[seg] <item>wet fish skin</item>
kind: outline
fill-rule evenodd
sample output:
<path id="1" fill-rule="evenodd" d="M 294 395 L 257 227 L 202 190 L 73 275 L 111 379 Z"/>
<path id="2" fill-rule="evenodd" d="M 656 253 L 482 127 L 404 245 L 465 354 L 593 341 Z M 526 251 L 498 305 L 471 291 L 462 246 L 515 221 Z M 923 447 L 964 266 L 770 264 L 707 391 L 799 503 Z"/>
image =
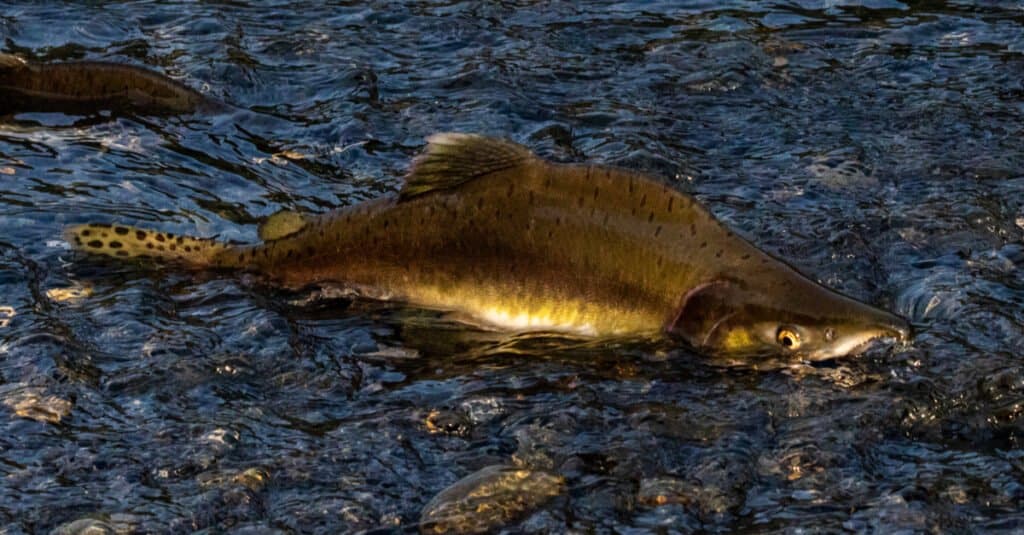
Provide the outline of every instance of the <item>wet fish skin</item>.
<path id="1" fill-rule="evenodd" d="M 147 114 L 172 114 L 221 109 L 222 105 L 198 92 L 159 73 L 136 66 L 106 62 L 80 61 L 57 63 L 31 63 L 13 55 L 0 53 L 0 114 L 9 114 L 31 112 L 55 112 L 73 114 L 92 114 L 101 110 L 126 111 Z"/>
<path id="2" fill-rule="evenodd" d="M 827 289 L 733 233 L 691 197 L 639 173 L 604 166 L 555 164 L 539 159 L 521 145 L 465 133 L 433 135 L 423 156 L 416 160 L 403 193 L 301 220 L 293 232 L 274 231 L 275 239 L 260 244 L 235 246 L 189 238 L 166 237 L 189 249 L 154 251 L 155 241 L 112 249 L 104 241 L 86 240 L 78 226 L 69 231 L 68 238 L 84 251 L 123 256 L 147 255 L 175 259 L 197 266 L 250 270 L 284 286 L 339 285 L 368 298 L 394 300 L 456 312 L 469 320 L 514 331 L 555 331 L 587 336 L 675 336 L 707 354 L 746 358 L 776 356 L 819 360 L 858 352 L 877 338 L 909 339 L 909 326 L 901 318 Z M 124 228 L 129 239 L 151 232 Z"/>

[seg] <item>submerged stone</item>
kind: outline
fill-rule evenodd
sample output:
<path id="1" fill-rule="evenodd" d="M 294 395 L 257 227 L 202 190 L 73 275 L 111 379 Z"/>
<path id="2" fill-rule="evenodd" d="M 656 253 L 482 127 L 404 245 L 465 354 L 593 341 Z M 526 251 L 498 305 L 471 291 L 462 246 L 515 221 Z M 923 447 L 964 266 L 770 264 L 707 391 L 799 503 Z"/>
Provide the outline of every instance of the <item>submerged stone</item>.
<path id="1" fill-rule="evenodd" d="M 46 423 L 58 423 L 70 414 L 73 402 L 53 395 L 45 395 L 44 389 L 35 387 L 28 387 L 8 393 L 4 396 L 2 403 L 13 411 L 16 416 Z"/>
<path id="2" fill-rule="evenodd" d="M 425 506 L 421 515 L 420 528 L 422 533 L 483 533 L 488 532 L 521 518 L 564 491 L 564 478 L 546 472 L 496 465 L 484 468 L 461 479 L 442 491 Z"/>
<path id="3" fill-rule="evenodd" d="M 50 535 L 113 535 L 118 532 L 108 523 L 92 518 L 83 518 L 59 526 L 50 532 Z"/>

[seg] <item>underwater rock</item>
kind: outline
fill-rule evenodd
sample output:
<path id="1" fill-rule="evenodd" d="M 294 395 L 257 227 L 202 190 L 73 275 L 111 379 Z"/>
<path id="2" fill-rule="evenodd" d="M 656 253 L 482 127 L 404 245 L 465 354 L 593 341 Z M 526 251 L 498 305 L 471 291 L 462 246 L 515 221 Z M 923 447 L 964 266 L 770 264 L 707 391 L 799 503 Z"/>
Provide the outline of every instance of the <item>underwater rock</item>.
<path id="1" fill-rule="evenodd" d="M 484 468 L 461 479 L 442 491 L 425 506 L 421 515 L 420 528 L 422 533 L 483 533 L 491 531 L 522 517 L 564 491 L 564 478 L 541 471 L 534 471 L 499 465 Z"/>
<path id="2" fill-rule="evenodd" d="M 37 387 L 26 387 L 21 389 L 6 393 L 3 398 L 2 403 L 13 411 L 16 416 L 46 423 L 58 423 L 70 414 L 73 402 L 53 395 L 45 395 L 45 390 Z"/>
<path id="3" fill-rule="evenodd" d="M 92 518 L 83 518 L 59 526 L 50 532 L 50 535 L 113 535 L 118 532 L 108 523 Z"/>

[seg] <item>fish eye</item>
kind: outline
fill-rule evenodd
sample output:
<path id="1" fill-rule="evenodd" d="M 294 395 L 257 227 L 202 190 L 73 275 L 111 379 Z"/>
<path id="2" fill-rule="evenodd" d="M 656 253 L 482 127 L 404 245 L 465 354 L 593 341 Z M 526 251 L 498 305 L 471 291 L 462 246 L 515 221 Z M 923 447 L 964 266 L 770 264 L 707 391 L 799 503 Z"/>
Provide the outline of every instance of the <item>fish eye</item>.
<path id="1" fill-rule="evenodd" d="M 787 327 L 780 327 L 777 333 L 776 339 L 778 344 L 789 350 L 794 350 L 799 348 L 801 344 L 800 335 L 794 330 Z"/>

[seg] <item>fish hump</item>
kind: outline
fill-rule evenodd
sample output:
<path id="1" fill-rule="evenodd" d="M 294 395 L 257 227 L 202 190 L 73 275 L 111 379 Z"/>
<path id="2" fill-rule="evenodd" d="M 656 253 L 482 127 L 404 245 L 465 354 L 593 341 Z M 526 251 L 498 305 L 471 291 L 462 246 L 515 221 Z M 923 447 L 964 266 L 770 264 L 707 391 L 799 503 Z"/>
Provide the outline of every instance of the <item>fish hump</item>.
<path id="1" fill-rule="evenodd" d="M 280 239 L 289 236 L 298 232 L 304 228 L 308 222 L 307 218 L 298 212 L 285 210 L 281 210 L 272 215 L 259 225 L 258 230 L 258 235 L 261 240 L 266 241 L 271 241 Z"/>
<path id="2" fill-rule="evenodd" d="M 437 190 L 451 189 L 471 180 L 499 171 L 515 167 L 536 157 L 531 151 L 522 145 L 506 140 L 474 134 L 456 133 L 439 133 L 427 137 L 427 146 L 423 153 L 414 160 L 404 186 L 399 195 L 400 200 L 404 200 Z"/>
<path id="3" fill-rule="evenodd" d="M 22 58 L 12 54 L 0 53 L 0 70 L 9 69 L 19 69 L 27 67 L 28 63 Z"/>

